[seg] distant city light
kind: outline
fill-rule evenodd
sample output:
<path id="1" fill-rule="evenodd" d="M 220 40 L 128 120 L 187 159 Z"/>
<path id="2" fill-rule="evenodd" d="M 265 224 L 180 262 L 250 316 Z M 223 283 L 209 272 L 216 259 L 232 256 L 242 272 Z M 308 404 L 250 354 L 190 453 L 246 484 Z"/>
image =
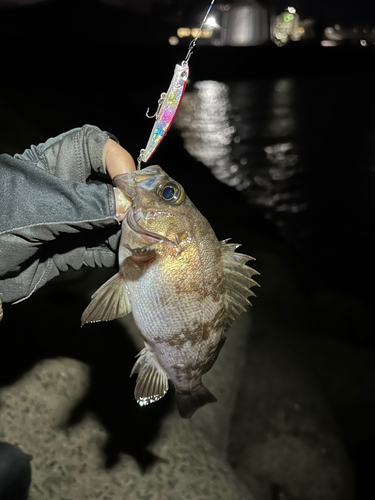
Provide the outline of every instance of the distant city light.
<path id="1" fill-rule="evenodd" d="M 321 46 L 326 47 L 333 47 L 338 45 L 338 42 L 334 40 L 322 40 L 321 42 Z"/>
<path id="2" fill-rule="evenodd" d="M 174 46 L 178 45 L 179 41 L 178 37 L 176 36 L 170 36 L 168 40 L 169 44 L 173 46 Z"/>
<path id="3" fill-rule="evenodd" d="M 182 38 L 190 36 L 191 32 L 190 28 L 183 27 L 181 27 L 177 29 L 177 34 L 179 38 Z"/>
<path id="4" fill-rule="evenodd" d="M 192 28 L 191 31 L 191 36 L 194 38 L 201 35 L 200 30 L 199 28 Z"/>
<path id="5" fill-rule="evenodd" d="M 291 42 L 297 42 L 301 40 L 312 40 L 324 47 L 334 47 L 346 43 L 367 47 L 375 45 L 375 26 L 359 26 L 343 27 L 338 22 L 323 28 L 323 37 L 319 36 L 314 27 L 315 21 L 311 19 L 302 19 L 294 6 L 288 6 L 276 16 L 270 14 L 265 7 L 260 6 L 255 2 L 245 2 L 250 5 L 243 5 L 245 1 L 238 4 L 222 4 L 215 15 L 209 16 L 201 29 L 197 27 L 187 27 L 182 26 L 177 29 L 176 36 L 172 36 L 168 39 L 169 45 L 178 45 L 181 39 L 188 39 L 201 38 L 206 39 L 206 44 L 217 46 L 240 46 L 257 45 L 263 43 L 271 38 L 278 47 L 282 47 Z"/>
<path id="6" fill-rule="evenodd" d="M 169 41 L 170 45 L 176 45 L 180 42 L 178 42 L 178 38 L 186 38 L 191 36 L 193 38 L 197 37 L 202 38 L 211 38 L 213 33 L 211 25 L 209 28 L 203 28 L 200 30 L 199 28 L 195 28 L 181 27 L 177 29 L 177 37 L 173 36 L 169 38 Z M 177 38 L 177 43 L 176 41 Z"/>
<path id="7" fill-rule="evenodd" d="M 217 25 L 216 20 L 214 17 L 209 17 L 206 22 L 206 24 L 212 28 L 218 27 L 218 23 Z"/>
<path id="8" fill-rule="evenodd" d="M 289 22 L 293 21 L 294 17 L 295 16 L 291 13 L 286 12 L 283 17 L 283 19 L 285 23 L 289 23 Z"/>
<path id="9" fill-rule="evenodd" d="M 305 33 L 305 29 L 302 24 L 301 20 L 294 7 L 288 7 L 287 9 L 276 17 L 272 27 L 273 40 L 277 46 L 281 47 L 285 45 L 290 41 L 298 41 L 302 38 Z"/>
<path id="10" fill-rule="evenodd" d="M 202 39 L 203 38 L 211 38 L 213 33 L 212 29 L 210 28 L 203 28 L 201 32 Z"/>
<path id="11" fill-rule="evenodd" d="M 330 27 L 328 27 L 324 29 L 324 33 L 326 37 L 330 40 L 341 40 L 343 39 L 343 35 L 337 32 L 334 28 Z"/>

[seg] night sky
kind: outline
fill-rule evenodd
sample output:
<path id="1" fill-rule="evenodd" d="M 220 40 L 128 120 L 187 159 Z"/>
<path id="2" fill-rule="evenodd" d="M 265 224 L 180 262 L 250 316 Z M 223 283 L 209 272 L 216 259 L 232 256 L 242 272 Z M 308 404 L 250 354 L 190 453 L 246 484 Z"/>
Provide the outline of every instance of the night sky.
<path id="1" fill-rule="evenodd" d="M 284 0 L 259 0 L 258 3 L 278 12 L 290 5 L 296 8 L 302 17 L 311 17 L 333 23 L 342 23 L 348 26 L 360 25 L 361 26 L 373 27 L 375 16 L 375 7 L 373 1 L 369 0 L 295 0 L 288 3 Z M 86 2 L 87 5 L 97 3 L 105 3 L 146 14 L 161 9 L 165 12 L 169 7 L 171 12 L 177 9 L 185 9 L 190 11 L 196 8 L 200 10 L 209 5 L 209 0 L 102 0 Z M 9 8 L 38 3 L 38 0 L 0 0 L 0 8 Z M 56 3 L 56 0 L 41 0 L 40 3 Z M 224 2 L 216 0 L 216 6 Z M 237 0 L 233 0 L 232 4 L 241 3 Z M 78 0 L 76 3 L 86 3 Z"/>

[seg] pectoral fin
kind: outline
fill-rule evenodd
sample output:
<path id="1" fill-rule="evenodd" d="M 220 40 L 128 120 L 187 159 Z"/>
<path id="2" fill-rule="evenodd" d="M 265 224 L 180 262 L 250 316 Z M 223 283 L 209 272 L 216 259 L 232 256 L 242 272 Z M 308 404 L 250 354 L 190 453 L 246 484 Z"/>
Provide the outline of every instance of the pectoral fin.
<path id="1" fill-rule="evenodd" d="M 131 312 L 132 308 L 130 300 L 123 280 L 118 273 L 117 274 L 104 283 L 93 295 L 90 303 L 83 313 L 81 320 L 82 322 L 82 326 L 86 323 L 112 320 L 116 318 L 124 316 Z"/>
<path id="2" fill-rule="evenodd" d="M 168 390 L 168 376 L 164 369 L 160 365 L 154 353 L 146 346 L 138 355 L 138 358 L 134 366 L 130 375 L 131 377 L 134 373 L 138 373 L 138 375 L 134 394 L 138 404 L 144 406 L 157 401 L 163 397 Z"/>

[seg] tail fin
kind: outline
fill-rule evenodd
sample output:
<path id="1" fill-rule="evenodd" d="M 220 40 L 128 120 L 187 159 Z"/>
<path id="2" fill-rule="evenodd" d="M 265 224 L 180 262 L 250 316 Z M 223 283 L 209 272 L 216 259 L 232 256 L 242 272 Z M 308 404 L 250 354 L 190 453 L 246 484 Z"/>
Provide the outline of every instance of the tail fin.
<path id="1" fill-rule="evenodd" d="M 209 392 L 207 388 L 202 385 L 197 391 L 192 393 L 186 392 L 180 392 L 176 391 L 176 399 L 179 412 L 182 418 L 190 418 L 194 413 L 197 409 L 203 406 L 208 403 L 216 402 L 217 400 L 213 394 Z"/>

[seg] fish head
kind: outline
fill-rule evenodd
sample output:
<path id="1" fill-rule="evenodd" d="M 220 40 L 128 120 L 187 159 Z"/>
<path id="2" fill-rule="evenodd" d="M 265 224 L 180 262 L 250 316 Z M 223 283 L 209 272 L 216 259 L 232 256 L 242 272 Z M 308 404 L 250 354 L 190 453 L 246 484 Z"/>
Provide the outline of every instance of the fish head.
<path id="1" fill-rule="evenodd" d="M 198 211 L 186 195 L 183 187 L 169 176 L 157 164 L 129 173 L 116 176 L 113 181 L 114 185 L 123 190 L 132 201 L 132 205 L 128 212 L 124 222 L 147 243 L 153 243 L 157 241 L 175 245 L 181 237 L 187 237 L 194 223 L 194 214 Z"/>

